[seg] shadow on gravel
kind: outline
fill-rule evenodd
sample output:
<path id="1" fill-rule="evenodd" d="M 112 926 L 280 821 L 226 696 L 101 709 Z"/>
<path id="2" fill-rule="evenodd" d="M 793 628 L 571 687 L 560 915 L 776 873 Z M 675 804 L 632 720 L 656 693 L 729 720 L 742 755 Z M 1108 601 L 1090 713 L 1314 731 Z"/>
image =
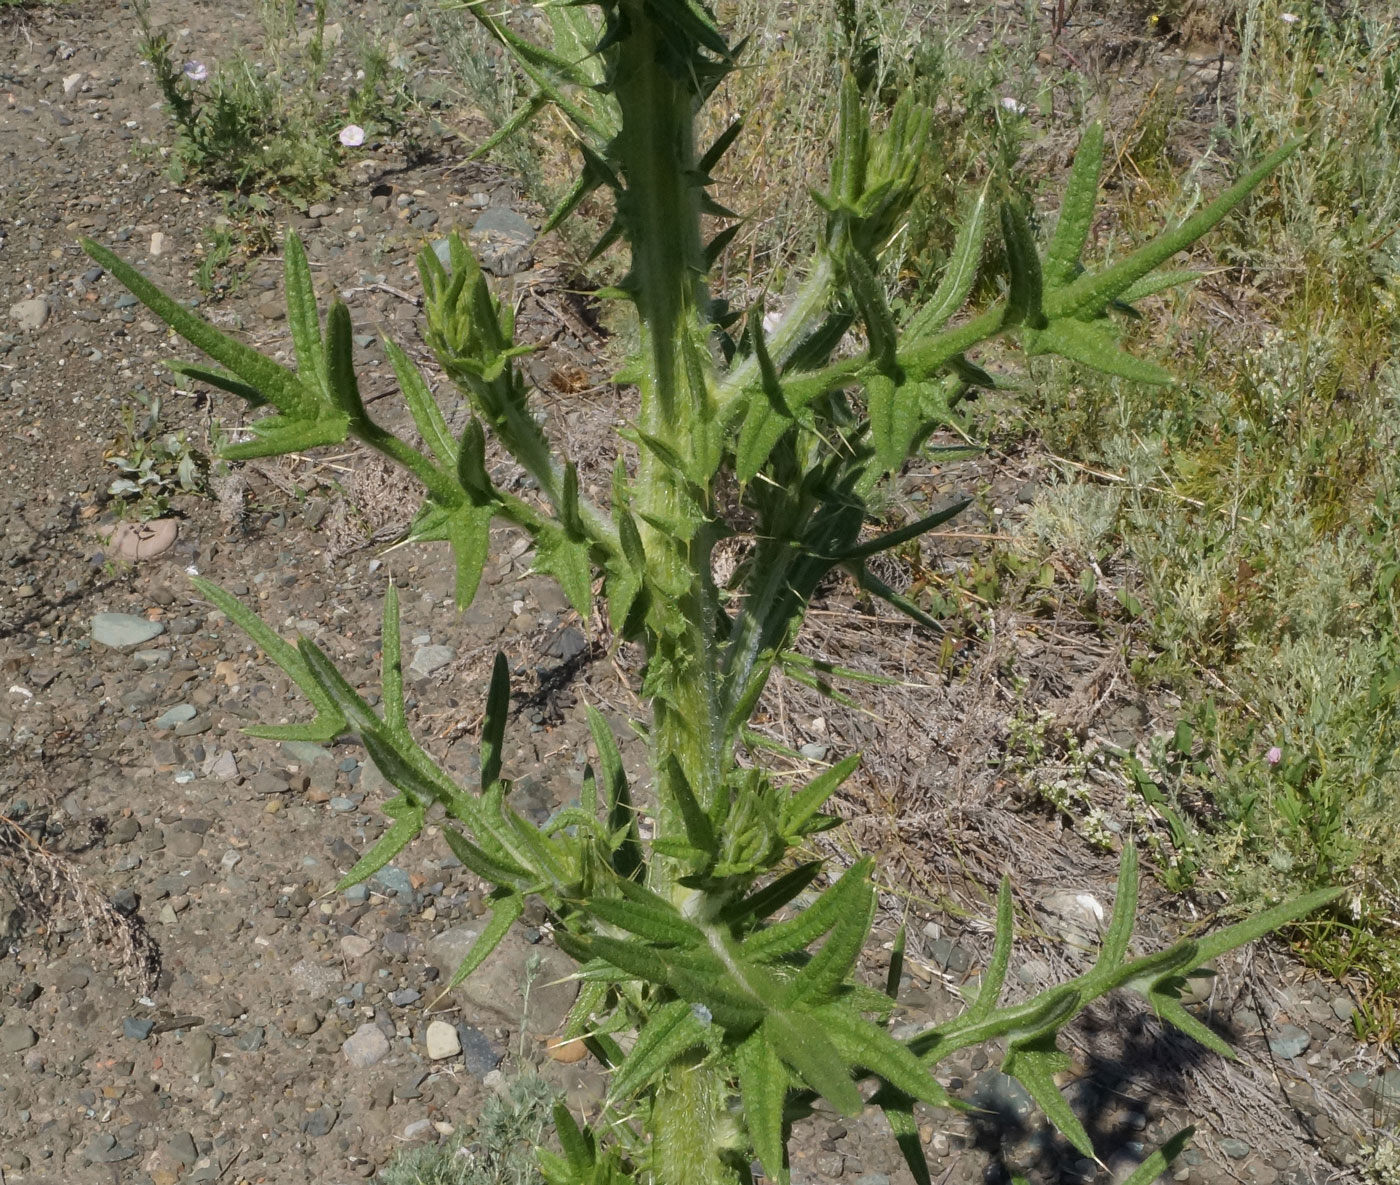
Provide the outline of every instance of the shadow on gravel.
<path id="1" fill-rule="evenodd" d="M 1183 1083 L 1190 1073 L 1204 1070 L 1219 1057 L 1152 1016 L 1135 1001 L 1112 999 L 1093 1004 L 1075 1030 L 1091 1051 L 1082 1054 L 1067 1040 L 1061 1043 L 1076 1061 L 1077 1076 L 1064 1092 L 1103 1165 L 1108 1166 L 1107 1180 L 1121 1180 L 1175 1131 L 1148 1136 L 1149 1123 L 1170 1109 L 1178 1109 L 1184 1101 Z M 990 1068 L 972 1081 L 965 1099 L 979 1110 L 968 1113 L 971 1146 L 988 1155 L 984 1185 L 1006 1185 L 1018 1176 L 1035 1183 L 1086 1185 L 1102 1175 L 1102 1169 L 1065 1139 L 1048 1122 L 1020 1083 Z M 1222 1027 L 1217 1016 L 1213 1025 L 1227 1041 L 1237 1041 L 1241 1035 Z"/>

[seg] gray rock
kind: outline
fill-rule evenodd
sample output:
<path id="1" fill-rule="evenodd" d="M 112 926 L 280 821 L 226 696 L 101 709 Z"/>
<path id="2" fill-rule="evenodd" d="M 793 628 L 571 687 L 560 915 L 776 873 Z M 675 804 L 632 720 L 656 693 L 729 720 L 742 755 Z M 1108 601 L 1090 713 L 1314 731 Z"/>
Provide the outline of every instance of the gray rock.
<path id="1" fill-rule="evenodd" d="M 978 1076 L 974 1083 L 968 1099 L 973 1106 L 1004 1117 L 1023 1119 L 1034 1112 L 1035 1105 L 1030 1095 L 1019 1081 L 994 1069 L 989 1069 Z"/>
<path id="2" fill-rule="evenodd" d="M 1221 1153 L 1232 1160 L 1241 1160 L 1248 1156 L 1252 1150 L 1251 1146 L 1244 1141 L 1233 1137 L 1226 1137 L 1221 1139 L 1218 1146 Z"/>
<path id="3" fill-rule="evenodd" d="M 418 648 L 408 669 L 410 675 L 421 678 L 429 676 L 453 661 L 456 656 L 453 648 L 443 645 L 427 645 Z"/>
<path id="4" fill-rule="evenodd" d="M 155 1025 L 154 1019 L 129 1017 L 123 1020 L 123 1036 L 131 1040 L 144 1041 L 151 1035 Z"/>
<path id="5" fill-rule="evenodd" d="M 402 900 L 412 899 L 414 892 L 410 876 L 407 872 L 392 865 L 387 865 L 372 876 L 371 884 L 385 893 L 394 895 Z"/>
<path id="6" fill-rule="evenodd" d="M 303 1121 L 302 1130 L 310 1136 L 317 1138 L 327 1135 L 335 1125 L 338 1118 L 338 1109 L 331 1106 L 323 1106 L 315 1111 Z"/>
<path id="7" fill-rule="evenodd" d="M 166 628 L 162 623 L 148 620 L 135 615 L 106 612 L 95 614 L 91 622 L 91 636 L 94 641 L 110 648 L 125 651 L 139 647 L 164 633 Z"/>
<path id="8" fill-rule="evenodd" d="M 1289 1059 L 1300 1056 L 1311 1045 L 1311 1036 L 1308 1030 L 1293 1024 L 1285 1024 L 1270 1036 L 1268 1042 L 1269 1048 L 1275 1057 Z"/>
<path id="9" fill-rule="evenodd" d="M 458 1025 L 457 1032 L 465 1067 L 468 1072 L 480 1077 L 496 1069 L 504 1059 L 504 1051 L 498 1049 L 480 1029 L 469 1025 Z"/>
<path id="10" fill-rule="evenodd" d="M 333 761 L 333 756 L 329 750 L 323 746 L 303 741 L 285 741 L 281 747 L 289 758 L 302 765 L 310 765 L 322 761 Z"/>
<path id="11" fill-rule="evenodd" d="M 298 992 L 313 996 L 329 996 L 342 982 L 340 974 L 336 968 L 314 962 L 303 958 L 291 967 L 289 977 L 293 986 Z"/>
<path id="12" fill-rule="evenodd" d="M 405 1007 L 418 1001 L 421 997 L 421 993 L 411 988 L 405 988 L 389 993 L 390 1003 L 397 1007 Z"/>
<path id="13" fill-rule="evenodd" d="M 535 237 L 534 229 L 523 217 L 507 207 L 494 205 L 483 212 L 469 233 L 470 240 L 484 270 L 494 275 L 502 277 L 513 275 L 529 267 L 532 260 L 530 249 Z"/>
<path id="14" fill-rule="evenodd" d="M 37 1035 L 31 1027 L 11 1021 L 0 1027 L 0 1054 L 13 1054 L 32 1048 L 38 1041 Z"/>
<path id="15" fill-rule="evenodd" d="M 390 1043 L 384 1033 L 374 1023 L 364 1023 L 342 1044 L 342 1053 L 350 1064 L 358 1068 L 368 1068 L 373 1066 L 390 1053 Z"/>
<path id="16" fill-rule="evenodd" d="M 119 1144 L 115 1136 L 109 1133 L 102 1133 L 95 1136 L 83 1151 L 83 1158 L 91 1164 L 122 1162 L 136 1156 L 136 1150 Z"/>
<path id="17" fill-rule="evenodd" d="M 165 730 L 173 729 L 178 725 L 193 719 L 197 714 L 197 710 L 192 704 L 182 703 L 173 706 L 151 723 L 155 729 Z"/>
<path id="18" fill-rule="evenodd" d="M 177 1132 L 167 1141 L 166 1148 L 172 1157 L 187 1167 L 194 1165 L 198 1158 L 198 1150 L 192 1135 L 188 1132 Z"/>
<path id="19" fill-rule="evenodd" d="M 10 318 L 21 331 L 37 331 L 46 323 L 51 311 L 49 303 L 45 297 L 38 297 L 17 302 L 9 307 Z"/>
<path id="20" fill-rule="evenodd" d="M 573 962 L 548 945 L 531 945 L 523 934 L 513 928 L 482 966 L 453 991 L 467 1018 L 475 1020 L 493 1019 L 513 1027 L 526 1015 L 526 1030 L 537 1037 L 555 1034 L 575 1001 L 579 985 L 570 978 L 575 969 Z M 484 923 L 450 928 L 430 940 L 427 947 L 428 960 L 445 976 L 450 976 L 464 959 L 481 930 Z M 524 990 L 529 962 L 540 960 L 529 992 L 528 1013 L 525 1008 Z"/>

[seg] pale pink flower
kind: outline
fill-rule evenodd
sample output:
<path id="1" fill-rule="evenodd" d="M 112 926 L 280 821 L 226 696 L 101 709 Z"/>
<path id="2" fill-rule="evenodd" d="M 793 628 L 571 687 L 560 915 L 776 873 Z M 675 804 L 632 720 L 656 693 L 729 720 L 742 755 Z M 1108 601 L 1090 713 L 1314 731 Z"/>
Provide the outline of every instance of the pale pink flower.
<path id="1" fill-rule="evenodd" d="M 366 136 L 364 129 L 358 125 L 350 124 L 339 131 L 339 142 L 344 146 L 350 148 L 359 147 L 364 143 Z"/>
<path id="2" fill-rule="evenodd" d="M 1271 766 L 1276 766 L 1282 761 L 1282 749 L 1278 746 L 1273 746 L 1267 752 L 1265 756 L 1267 763 Z"/>
<path id="3" fill-rule="evenodd" d="M 1297 24 L 1301 19 L 1298 14 L 1290 12 L 1284 12 L 1279 14 L 1279 19 L 1285 23 L 1291 25 Z"/>
<path id="4" fill-rule="evenodd" d="M 1005 96 L 1000 101 L 1000 106 L 1004 109 L 1016 115 L 1024 115 L 1027 110 L 1026 106 L 1011 96 Z"/>
<path id="5" fill-rule="evenodd" d="M 182 72 L 186 77 L 195 82 L 203 82 L 209 77 L 209 71 L 207 65 L 199 60 L 191 60 L 184 63 Z"/>

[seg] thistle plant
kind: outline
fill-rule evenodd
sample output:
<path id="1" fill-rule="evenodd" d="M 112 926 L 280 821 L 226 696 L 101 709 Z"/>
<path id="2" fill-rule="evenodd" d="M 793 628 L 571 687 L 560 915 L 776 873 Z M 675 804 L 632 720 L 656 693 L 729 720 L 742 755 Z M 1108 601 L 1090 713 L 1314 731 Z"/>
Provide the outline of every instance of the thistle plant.
<path id="1" fill-rule="evenodd" d="M 577 961 L 580 990 L 563 1035 L 582 1038 L 610 1072 L 609 1104 L 592 1127 L 556 1108 L 560 1152 L 539 1152 L 553 1185 L 594 1185 L 634 1178 L 672 1185 L 750 1181 L 755 1160 L 765 1176 L 785 1183 L 790 1125 L 819 1105 L 850 1115 L 879 1106 L 918 1180 L 927 1181 L 914 1106 L 957 1107 L 935 1076 L 939 1062 L 972 1043 L 1003 1042 L 1005 1072 L 1019 1079 L 1071 1145 L 1092 1158 L 1092 1143 L 1054 1081 L 1070 1060 L 1056 1045 L 1061 1029 L 1089 1002 L 1118 988 L 1141 994 L 1158 1015 L 1225 1057 L 1230 1049 L 1179 1002 L 1186 978 L 1214 957 L 1322 906 L 1332 895 L 1321 891 L 1214 934 L 1138 958 L 1131 953 L 1139 867 L 1125 844 L 1113 917 L 1092 970 L 1024 1002 L 1002 1003 L 1014 929 L 1010 882 L 1001 885 L 994 952 L 975 997 L 960 1017 L 900 1041 L 890 1032 L 899 961 L 882 991 L 856 975 L 876 913 L 875 859 L 865 857 L 827 883 L 812 837 L 836 824 L 821 809 L 859 764 L 853 754 L 797 787 L 752 760 L 751 715 L 775 667 L 797 662 L 791 650 L 817 585 L 836 569 L 917 616 L 865 563 L 952 518 L 961 504 L 867 539 L 868 505 L 880 486 L 957 418 L 967 392 L 992 381 L 966 354 L 997 337 L 1139 382 L 1170 383 L 1167 372 L 1119 347 L 1110 312 L 1193 276 L 1157 269 L 1236 207 L 1295 147 L 1280 148 L 1191 218 L 1110 265 L 1087 270 L 1081 257 L 1094 214 L 1104 134 L 1092 126 L 1079 147 L 1054 232 L 1042 249 L 1018 204 L 973 197 L 934 295 L 897 323 L 880 284 L 881 258 L 912 198 L 933 115 L 904 100 L 874 127 L 854 81 L 845 85 L 829 184 L 816 195 L 826 226 L 805 281 L 774 325 L 760 302 L 734 314 L 706 286 L 736 223 L 710 196 L 712 171 L 741 128 L 697 144 L 698 116 L 737 55 L 695 0 L 603 0 L 549 8 L 560 50 L 531 45 L 476 8 L 536 87 L 525 116 L 552 106 L 578 125 L 582 177 L 551 221 L 562 221 L 591 190 L 610 192 L 615 217 L 600 246 L 624 243 L 631 266 L 610 295 L 636 306 L 641 344 L 621 375 L 641 398 L 606 506 L 585 496 L 575 465 L 532 415 L 513 319 L 460 239 L 451 238 L 449 267 L 429 248 L 420 257 L 428 345 L 471 412 L 458 435 L 422 373 L 392 341 L 385 346 L 421 443 L 392 434 L 373 419 L 357 389 L 349 310 L 336 301 L 321 322 L 302 245 L 289 233 L 284 254 L 295 371 L 218 332 L 99 245 L 87 251 L 216 365 L 170 364 L 179 372 L 271 410 L 225 458 L 281 455 L 354 438 L 408 469 L 425 490 L 411 538 L 451 544 L 459 608 L 476 595 L 494 521 L 518 526 L 581 617 L 600 599 L 615 634 L 643 648 L 649 781 L 634 794 L 609 725 L 589 711 L 598 764 L 585 771 L 580 803 L 536 827 L 511 808 L 502 760 L 510 693 L 505 659 L 496 659 L 481 730 L 479 789 L 458 786 L 410 733 L 403 697 L 397 592 L 386 594 L 378 711 L 309 638 L 289 644 L 226 592 L 202 580 L 195 584 L 289 674 L 316 710 L 309 724 L 249 729 L 254 736 L 321 741 L 355 735 L 397 793 L 383 807 L 392 824 L 342 882 L 361 882 L 405 849 L 437 809 L 450 850 L 491 888 L 491 918 L 451 982 L 473 973 L 535 898 L 546 907 L 555 943 Z M 1009 262 L 1003 293 L 986 307 L 965 311 L 994 220 Z M 484 461 L 488 432 L 534 481 L 528 496 L 501 488 Z M 712 574 L 715 546 L 741 530 L 756 542 L 724 589 Z M 1186 1141 L 1183 1132 L 1146 1161 L 1130 1180 L 1151 1181 Z"/>

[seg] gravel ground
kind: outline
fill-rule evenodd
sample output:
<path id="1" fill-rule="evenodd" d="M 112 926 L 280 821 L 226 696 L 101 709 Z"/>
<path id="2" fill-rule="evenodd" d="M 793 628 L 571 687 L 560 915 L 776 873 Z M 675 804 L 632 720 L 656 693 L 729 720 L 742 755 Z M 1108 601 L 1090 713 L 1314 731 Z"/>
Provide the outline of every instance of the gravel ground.
<path id="1" fill-rule="evenodd" d="M 0 472 L 0 868 L 0 1180 L 7 1183 L 344 1182 L 371 1177 L 398 1148 L 446 1138 L 523 1064 L 535 1064 L 583 1110 L 605 1089 L 596 1065 L 553 1061 L 543 1045 L 570 1003 L 564 961 L 538 930 L 523 929 L 474 979 L 440 1000 L 440 985 L 482 923 L 481 887 L 430 837 L 362 888 L 334 895 L 335 880 L 382 830 L 383 781 L 353 745 L 275 744 L 242 736 L 246 724 L 298 718 L 292 689 L 223 616 L 193 596 L 184 574 L 198 571 L 251 602 L 281 633 L 305 632 L 372 686 L 381 596 L 391 574 L 403 588 L 409 686 L 417 727 L 451 771 L 475 777 L 474 734 L 492 655 L 505 649 L 518 675 L 509 764 L 519 807 L 541 819 L 576 795 L 588 749 L 584 701 L 610 714 L 634 770 L 643 755 L 623 724 L 633 702 L 625 678 L 549 582 L 532 574 L 526 540 L 504 531 L 477 603 L 458 614 L 440 550 L 379 550 L 404 524 L 408 490 L 357 453 L 240 468 L 215 498 L 183 498 L 166 526 L 124 529 L 102 495 L 113 474 L 101 461 L 132 392 L 164 393 L 169 424 L 205 434 L 212 409 L 167 385 L 168 337 L 76 248 L 80 233 L 112 245 L 181 297 L 195 297 L 196 245 L 222 208 L 208 193 L 168 182 L 156 150 L 169 132 L 135 45 L 130 8 L 83 3 L 0 17 Z M 1076 1100 L 1115 1179 L 1147 1147 L 1195 1117 L 1202 1137 L 1175 1173 L 1187 1183 L 1303 1184 L 1355 1176 L 1358 1150 L 1400 1119 L 1400 1073 L 1352 1039 L 1347 994 L 1268 951 L 1231 961 L 1199 1009 L 1242 1043 L 1239 1066 L 1223 1066 L 1123 1004 L 1095 1008 L 1075 1030 Z M 375 153 L 326 206 L 278 216 L 304 234 L 321 293 L 339 290 L 351 307 L 370 397 L 394 386 L 376 336 L 385 330 L 418 352 L 412 257 L 426 236 L 475 227 L 518 293 L 527 332 L 550 343 L 531 363 L 555 426 L 572 438 L 610 429 L 623 397 L 604 385 L 577 399 L 575 374 L 599 343 L 526 243 L 537 216 L 504 175 L 464 163 L 461 143 L 445 136 L 422 163 Z M 966 1051 L 948 1084 L 983 1110 L 924 1128 L 936 1178 L 1108 1181 L 1043 1127 L 1017 1085 L 997 1073 L 987 1051 Z M 903 1026 L 948 1016 L 987 947 L 980 927 L 930 915 L 907 974 Z M 879 1122 L 810 1123 L 794 1145 L 794 1180 L 910 1181 Z M 1080 887 L 1031 880 L 1030 898 L 1058 962 L 1025 957 L 1017 972 L 1026 991 L 1076 959 L 1096 912 Z M 268 350 L 289 350 L 277 259 L 263 258 L 238 294 L 206 307 L 209 317 Z M 231 36 L 223 4 L 157 3 L 152 14 L 210 59 Z M 876 944 L 867 958 L 872 977 L 889 956 Z"/>

